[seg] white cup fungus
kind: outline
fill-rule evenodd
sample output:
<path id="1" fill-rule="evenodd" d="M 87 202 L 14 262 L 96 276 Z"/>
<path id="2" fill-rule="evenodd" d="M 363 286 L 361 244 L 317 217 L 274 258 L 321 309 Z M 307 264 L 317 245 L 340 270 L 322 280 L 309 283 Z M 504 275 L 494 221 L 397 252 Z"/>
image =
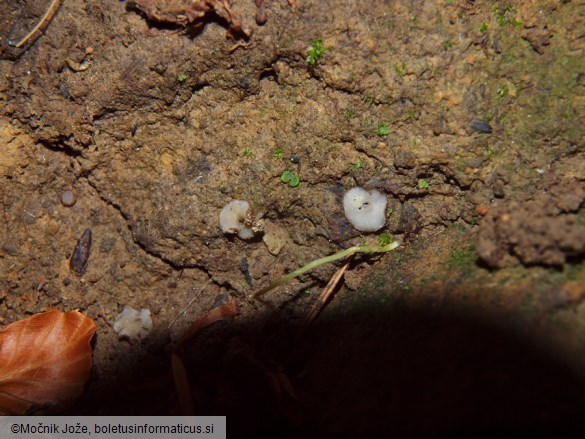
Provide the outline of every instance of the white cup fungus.
<path id="1" fill-rule="evenodd" d="M 125 306 L 123 312 L 118 315 L 113 326 L 114 330 L 117 334 L 119 339 L 126 339 L 133 340 L 144 339 L 151 331 L 153 323 L 150 310 L 146 309 L 142 309 L 140 312 L 130 307 Z"/>
<path id="2" fill-rule="evenodd" d="M 343 199 L 344 212 L 347 218 L 354 228 L 363 232 L 374 232 L 384 227 L 386 220 L 386 213 L 387 197 L 383 194 L 376 190 L 368 191 L 360 187 L 355 187 L 346 192 Z"/>
<path id="3" fill-rule="evenodd" d="M 219 221 L 221 229 L 224 234 L 237 234 L 240 239 L 249 239 L 259 232 L 263 230 L 263 222 L 255 217 L 251 208 L 247 201 L 237 200 L 233 200 L 223 207 L 219 216 Z"/>

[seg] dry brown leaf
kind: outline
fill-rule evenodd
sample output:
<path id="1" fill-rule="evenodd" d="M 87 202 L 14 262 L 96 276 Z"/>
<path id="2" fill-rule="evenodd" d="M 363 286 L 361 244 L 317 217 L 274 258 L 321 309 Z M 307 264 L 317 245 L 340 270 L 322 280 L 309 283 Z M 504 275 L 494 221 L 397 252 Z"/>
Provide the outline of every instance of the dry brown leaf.
<path id="1" fill-rule="evenodd" d="M 238 312 L 238 307 L 236 301 L 231 301 L 227 303 L 211 310 L 191 324 L 177 345 L 177 349 L 181 348 L 183 344 L 189 340 L 201 330 L 206 327 L 218 321 L 228 319 L 234 317 Z"/>
<path id="2" fill-rule="evenodd" d="M 172 371 L 178 398 L 182 413 L 182 415 L 187 416 L 195 415 L 195 410 L 192 397 L 190 384 L 184 362 L 180 355 L 177 353 L 173 352 L 171 358 Z"/>
<path id="3" fill-rule="evenodd" d="M 195 410 L 191 394 L 191 388 L 185 367 L 185 362 L 183 358 L 183 352 L 184 344 L 191 339 L 200 331 L 204 328 L 216 322 L 234 317 L 238 312 L 237 301 L 231 301 L 209 311 L 191 324 L 173 351 L 171 359 L 172 363 L 172 372 L 179 402 L 183 415 L 193 415 Z"/>
<path id="4" fill-rule="evenodd" d="M 9 414 L 19 415 L 31 413 L 39 409 L 52 407 L 61 408 L 69 406 L 81 395 L 85 383 L 89 377 L 92 362 L 90 341 L 96 330 L 95 324 L 91 319 L 76 311 L 63 313 L 57 310 L 51 310 L 16 322 L 8 326 L 0 335 L 0 415 Z"/>

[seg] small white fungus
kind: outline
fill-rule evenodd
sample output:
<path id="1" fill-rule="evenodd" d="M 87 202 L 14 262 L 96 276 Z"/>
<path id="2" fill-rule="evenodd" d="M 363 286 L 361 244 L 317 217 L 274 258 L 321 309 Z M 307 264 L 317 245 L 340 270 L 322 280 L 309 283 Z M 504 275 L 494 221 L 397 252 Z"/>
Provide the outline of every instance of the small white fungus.
<path id="1" fill-rule="evenodd" d="M 373 232 L 379 230 L 385 225 L 386 219 L 386 210 L 387 200 L 386 196 L 376 190 L 368 191 L 360 187 L 355 187 L 346 192 L 343 199 L 344 212 L 349 221 L 355 229 L 365 232 Z"/>
<path id="2" fill-rule="evenodd" d="M 247 201 L 233 200 L 222 209 L 219 216 L 219 221 L 223 234 L 237 234 L 240 239 L 249 239 L 262 230 L 263 226 L 263 222 L 255 217 L 249 204 Z"/>
<path id="3" fill-rule="evenodd" d="M 144 339 L 151 331 L 153 324 L 150 310 L 146 309 L 142 309 L 140 312 L 126 305 L 123 312 L 118 315 L 114 324 L 114 329 L 117 334 L 119 339 L 130 339 L 128 340 Z"/>

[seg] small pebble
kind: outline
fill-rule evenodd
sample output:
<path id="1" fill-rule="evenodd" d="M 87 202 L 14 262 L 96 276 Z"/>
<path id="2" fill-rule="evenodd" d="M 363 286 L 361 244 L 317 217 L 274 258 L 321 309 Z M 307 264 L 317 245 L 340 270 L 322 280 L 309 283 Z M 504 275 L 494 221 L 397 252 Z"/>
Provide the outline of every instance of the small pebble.
<path id="1" fill-rule="evenodd" d="M 480 120 L 475 120 L 470 123 L 470 128 L 475 131 L 482 133 L 486 133 L 487 134 L 492 133 L 492 128 L 487 122 Z"/>
<path id="2" fill-rule="evenodd" d="M 70 259 L 70 269 L 79 276 L 83 275 L 87 267 L 91 249 L 92 239 L 92 234 L 89 228 L 84 231 L 81 237 L 78 241 L 73 253 Z"/>
<path id="3" fill-rule="evenodd" d="M 294 155 L 293 154 L 290 158 L 290 161 L 295 164 L 299 164 L 300 162 L 300 158 L 298 156 Z"/>
<path id="4" fill-rule="evenodd" d="M 61 201 L 64 206 L 70 207 L 74 205 L 76 201 L 76 198 L 72 190 L 65 190 L 61 195 Z"/>

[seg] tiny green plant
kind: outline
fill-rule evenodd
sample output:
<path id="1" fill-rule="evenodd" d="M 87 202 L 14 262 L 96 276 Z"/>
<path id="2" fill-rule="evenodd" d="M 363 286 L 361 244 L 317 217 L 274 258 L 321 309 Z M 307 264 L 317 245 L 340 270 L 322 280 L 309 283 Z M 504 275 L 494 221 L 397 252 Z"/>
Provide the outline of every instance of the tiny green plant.
<path id="1" fill-rule="evenodd" d="M 383 137 L 389 135 L 390 131 L 390 130 L 387 124 L 383 123 L 380 123 L 376 129 L 376 134 L 381 137 Z"/>
<path id="2" fill-rule="evenodd" d="M 423 179 L 419 179 L 418 182 L 418 188 L 421 189 L 428 190 L 429 188 L 429 183 L 427 180 Z"/>
<path id="3" fill-rule="evenodd" d="M 496 17 L 496 21 L 500 27 L 507 25 L 511 25 L 515 27 L 519 27 L 523 24 L 512 15 L 515 15 L 517 11 L 510 3 L 506 3 L 501 10 L 497 5 L 492 8 L 492 14 Z"/>
<path id="4" fill-rule="evenodd" d="M 488 25 L 486 23 L 482 23 L 479 28 L 479 30 L 482 34 L 483 33 L 487 32 L 488 28 Z"/>
<path id="5" fill-rule="evenodd" d="M 391 244 L 394 240 L 391 236 L 386 233 L 383 233 L 378 236 L 378 242 L 381 247 Z"/>
<path id="6" fill-rule="evenodd" d="M 416 110 L 410 110 L 408 111 L 407 111 L 406 115 L 408 119 L 414 119 L 416 115 Z"/>
<path id="7" fill-rule="evenodd" d="M 454 46 L 455 43 L 451 40 L 446 40 L 443 44 L 444 51 L 445 50 L 447 50 Z"/>
<path id="8" fill-rule="evenodd" d="M 475 244 L 471 244 L 453 250 L 447 262 L 447 266 L 451 269 L 460 268 L 468 268 L 474 265 L 477 259 L 476 248 Z"/>
<path id="9" fill-rule="evenodd" d="M 253 157 L 254 153 L 253 152 L 250 148 L 246 147 L 243 151 L 242 154 L 244 157 L 249 158 Z"/>
<path id="10" fill-rule="evenodd" d="M 408 28 L 411 30 L 415 28 L 416 26 L 417 17 L 415 16 L 410 16 L 409 19 Z"/>
<path id="11" fill-rule="evenodd" d="M 272 151 L 272 156 L 274 160 L 281 160 L 283 156 L 283 150 L 280 148 L 274 148 Z"/>
<path id="12" fill-rule="evenodd" d="M 403 77 L 405 73 L 405 63 L 403 62 L 400 67 L 398 64 L 394 64 L 394 70 L 398 77 Z"/>
<path id="13" fill-rule="evenodd" d="M 180 82 L 185 82 L 188 77 L 186 74 L 180 74 L 177 79 L 179 83 Z"/>
<path id="14" fill-rule="evenodd" d="M 389 218 L 393 215 L 394 212 L 392 208 L 388 207 L 386 210 L 386 217 Z"/>
<path id="15" fill-rule="evenodd" d="M 499 86 L 497 90 L 497 95 L 499 99 L 502 99 L 508 95 L 509 90 L 507 86 L 508 85 L 503 84 Z"/>
<path id="16" fill-rule="evenodd" d="M 375 102 L 375 99 L 373 95 L 365 95 L 362 99 L 364 103 L 371 107 Z"/>
<path id="17" fill-rule="evenodd" d="M 300 183 L 300 179 L 298 175 L 294 172 L 292 171 L 286 170 L 281 174 L 281 178 L 280 178 L 283 183 L 287 184 L 291 187 L 297 187 Z"/>
<path id="18" fill-rule="evenodd" d="M 310 42 L 310 46 L 307 49 L 307 53 L 306 62 L 309 67 L 314 68 L 317 64 L 323 55 L 325 51 L 324 47 L 322 45 L 322 38 L 316 38 Z"/>
<path id="19" fill-rule="evenodd" d="M 360 244 L 341 251 L 329 256 L 314 260 L 293 272 L 281 277 L 266 287 L 259 290 L 252 294 L 252 297 L 256 298 L 263 295 L 277 287 L 286 283 L 295 278 L 300 276 L 309 271 L 321 265 L 339 260 L 358 253 L 364 253 L 369 255 L 373 254 L 389 252 L 397 248 L 400 244 L 397 240 L 384 245 L 374 245 Z"/>
<path id="20" fill-rule="evenodd" d="M 344 112 L 344 119 L 345 117 L 346 121 L 350 121 L 350 120 L 353 116 L 353 110 L 349 109 Z"/>
<path id="21" fill-rule="evenodd" d="M 351 172 L 356 172 L 363 168 L 363 165 L 361 161 L 357 161 L 359 162 L 352 163 L 350 167 Z"/>

